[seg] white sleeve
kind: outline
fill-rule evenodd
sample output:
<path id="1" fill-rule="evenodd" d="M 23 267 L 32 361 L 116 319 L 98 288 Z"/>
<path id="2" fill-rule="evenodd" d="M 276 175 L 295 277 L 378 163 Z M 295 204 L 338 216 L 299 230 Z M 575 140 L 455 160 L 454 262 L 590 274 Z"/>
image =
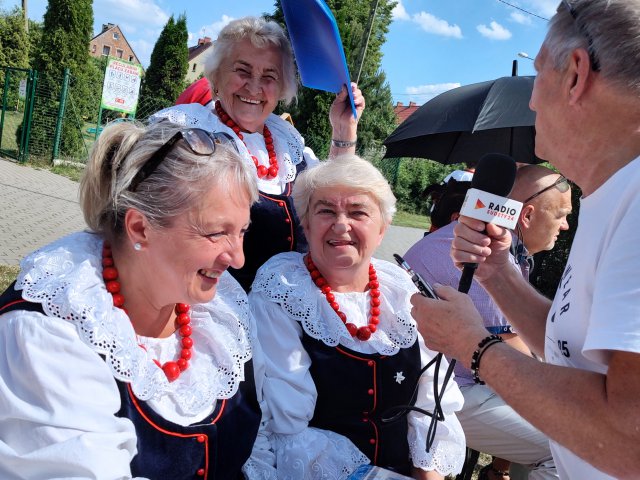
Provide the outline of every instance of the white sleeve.
<path id="1" fill-rule="evenodd" d="M 313 151 L 310 147 L 305 146 L 303 150 L 303 155 L 308 167 L 312 167 L 318 164 L 319 160 Z"/>
<path id="2" fill-rule="evenodd" d="M 462 408 L 464 399 L 452 375 L 448 382 L 441 401 L 441 405 L 445 419 L 441 422 L 437 422 L 435 437 L 430 451 L 426 451 L 428 429 L 432 418 L 414 411 L 408 414 L 409 423 L 408 441 L 414 466 L 427 470 L 436 470 L 443 476 L 460 473 L 464 462 L 466 443 L 464 433 L 455 413 Z M 421 376 L 417 398 L 415 406 L 430 412 L 434 412 L 435 400 L 433 385 L 434 381 L 435 365 L 431 365 Z M 428 349 L 424 343 L 422 336 L 418 334 L 421 356 L 421 362 L 422 368 L 438 353 Z M 440 392 L 449 364 L 443 356 L 438 373 L 438 390 Z"/>
<path id="3" fill-rule="evenodd" d="M 314 414 L 317 392 L 309 370 L 311 361 L 301 342 L 302 330 L 300 324 L 288 316 L 277 303 L 266 300 L 262 294 L 251 292 L 249 296 L 251 308 L 256 321 L 259 341 L 265 357 L 265 377 L 262 383 L 264 399 L 271 417 L 266 426 L 266 434 L 270 436 L 271 444 L 276 456 L 278 478 L 316 479 L 319 471 L 327 475 L 323 478 L 343 478 L 361 465 L 370 462 L 348 438 L 333 432 L 307 426 Z"/>
<path id="4" fill-rule="evenodd" d="M 301 342 L 302 330 L 300 324 L 289 317 L 278 304 L 265 299 L 262 294 L 251 292 L 248 299 L 257 325 L 258 339 L 264 355 L 264 380 L 262 384 L 263 394 L 271 416 L 268 428 L 272 433 L 285 434 L 297 433 L 306 428 L 314 413 L 317 392 L 309 370 L 311 361 Z"/>
<path id="5" fill-rule="evenodd" d="M 254 317 L 250 314 L 251 328 L 252 358 L 257 398 L 262 412 L 262 417 L 257 437 L 252 450 L 252 454 L 243 467 L 243 472 L 246 478 L 250 480 L 277 480 L 275 465 L 276 461 L 270 439 L 266 429 L 271 419 L 269 407 L 264 398 L 263 391 L 263 385 L 265 377 L 265 360 L 260 343 L 257 338 L 257 331 Z"/>
<path id="6" fill-rule="evenodd" d="M 0 451 L 0 479 L 27 478 L 31 480 L 61 478 L 86 479 L 131 479 L 130 462 L 137 452 L 135 429 L 130 420 L 114 416 L 120 407 L 120 397 L 116 383 L 107 366 L 100 357 L 80 340 L 73 325 L 66 321 L 34 312 L 14 311 L 0 316 Z"/>

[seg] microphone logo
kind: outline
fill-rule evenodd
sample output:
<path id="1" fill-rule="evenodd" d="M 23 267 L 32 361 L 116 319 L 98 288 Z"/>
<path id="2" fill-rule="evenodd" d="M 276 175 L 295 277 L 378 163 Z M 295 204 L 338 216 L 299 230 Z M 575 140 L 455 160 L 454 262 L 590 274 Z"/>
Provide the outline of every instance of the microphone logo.
<path id="1" fill-rule="evenodd" d="M 461 215 L 477 219 L 487 223 L 492 223 L 510 229 L 515 228 L 522 207 L 522 203 L 514 200 L 489 193 L 475 188 L 471 188 L 467 192 L 463 205 L 460 211 Z"/>

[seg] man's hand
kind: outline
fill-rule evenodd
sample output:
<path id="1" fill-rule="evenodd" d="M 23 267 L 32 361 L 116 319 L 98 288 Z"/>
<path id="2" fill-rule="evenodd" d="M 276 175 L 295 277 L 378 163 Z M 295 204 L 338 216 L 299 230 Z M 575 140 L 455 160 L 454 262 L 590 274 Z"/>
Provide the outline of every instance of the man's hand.
<path id="1" fill-rule="evenodd" d="M 511 234 L 507 229 L 493 224 L 488 224 L 470 217 L 460 216 L 454 230 L 454 238 L 451 249 L 451 258 L 458 268 L 462 269 L 465 263 L 478 263 L 478 268 L 475 273 L 474 278 L 481 282 L 508 266 L 509 262 L 509 250 L 511 246 Z"/>
<path id="2" fill-rule="evenodd" d="M 471 357 L 479 342 L 488 335 L 481 317 L 469 296 L 447 286 L 437 286 L 436 291 L 441 300 L 428 299 L 420 294 L 414 294 L 411 299 L 413 307 L 411 312 L 418 325 L 418 329 L 423 337 L 426 344 L 430 349 L 440 352 L 459 361 L 468 367 L 471 361 Z"/>

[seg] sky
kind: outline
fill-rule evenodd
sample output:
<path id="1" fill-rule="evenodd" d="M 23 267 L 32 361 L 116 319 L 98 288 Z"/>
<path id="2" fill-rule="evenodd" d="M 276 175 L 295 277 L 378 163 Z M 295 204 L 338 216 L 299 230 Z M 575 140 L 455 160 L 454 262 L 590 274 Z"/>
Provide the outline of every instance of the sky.
<path id="1" fill-rule="evenodd" d="M 554 13 L 559 0 L 398 0 L 383 51 L 382 69 L 390 86 L 394 102 L 422 104 L 442 92 L 455 87 L 511 75 L 513 60 L 518 60 L 518 75 L 534 75 L 533 61 L 546 33 L 547 21 Z M 103 23 L 117 23 L 143 65 L 147 67 L 155 43 L 170 15 L 186 14 L 190 46 L 196 45 L 199 37 L 209 36 L 214 39 L 222 27 L 231 20 L 247 15 L 258 15 L 274 11 L 274 0 L 94 0 L 94 34 L 100 33 Z M 33 20 L 42 21 L 48 0 L 29 0 L 28 13 Z M 21 0 L 0 0 L 0 8 L 7 10 L 21 5 Z M 518 57 L 519 51 L 528 54 L 530 58 Z"/>

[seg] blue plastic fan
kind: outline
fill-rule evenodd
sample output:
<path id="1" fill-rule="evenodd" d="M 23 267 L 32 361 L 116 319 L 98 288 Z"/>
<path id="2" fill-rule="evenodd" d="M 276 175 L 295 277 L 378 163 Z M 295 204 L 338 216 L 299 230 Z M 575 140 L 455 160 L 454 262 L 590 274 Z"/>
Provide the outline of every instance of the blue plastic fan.
<path id="1" fill-rule="evenodd" d="M 337 93 L 346 85 L 354 117 L 357 116 L 353 97 L 350 86 L 350 77 L 343 48 L 336 21 L 331 11 L 323 0 L 281 0 L 282 7 L 290 39 L 300 74 L 302 84 L 307 87 Z"/>

